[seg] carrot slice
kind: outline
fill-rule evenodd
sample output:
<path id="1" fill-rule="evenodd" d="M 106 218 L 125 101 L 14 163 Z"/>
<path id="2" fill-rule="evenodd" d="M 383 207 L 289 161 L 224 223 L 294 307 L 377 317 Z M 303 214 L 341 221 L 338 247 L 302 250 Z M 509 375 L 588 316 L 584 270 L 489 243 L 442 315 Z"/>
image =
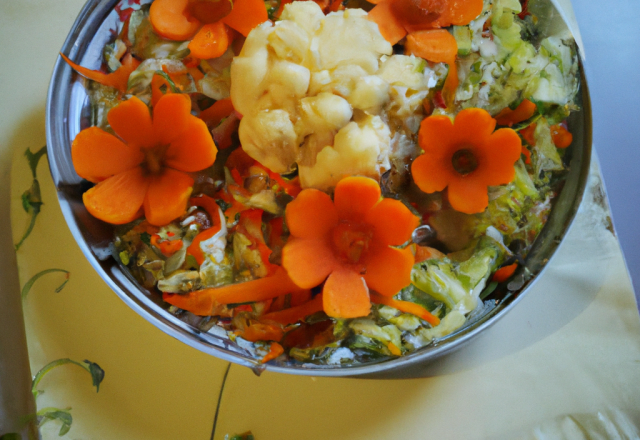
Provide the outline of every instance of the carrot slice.
<path id="1" fill-rule="evenodd" d="M 210 107 L 200 113 L 199 118 L 203 120 L 207 125 L 207 126 L 212 128 L 220 124 L 223 119 L 228 117 L 234 110 L 231 98 L 226 98 L 217 101 Z M 241 149 L 238 150 L 242 151 Z"/>
<path id="2" fill-rule="evenodd" d="M 213 23 L 219 21 L 230 13 L 233 7 L 233 2 L 230 0 L 189 0 L 188 11 L 192 16 L 203 23 Z"/>
<path id="3" fill-rule="evenodd" d="M 437 63 L 442 62 L 447 63 L 451 63 L 455 60 L 458 50 L 456 40 L 447 30 L 441 29 L 435 29 L 433 30 L 426 30 L 414 32 L 408 35 L 406 41 L 405 52 Z"/>
<path id="4" fill-rule="evenodd" d="M 61 57 L 75 70 L 82 75 L 89 79 L 114 88 L 124 93 L 128 90 L 128 80 L 130 75 L 141 63 L 129 54 L 127 54 L 123 60 L 121 67 L 114 72 L 109 74 L 104 73 L 99 71 L 86 68 L 74 63 L 67 57 L 64 54 L 60 53 Z"/>
<path id="5" fill-rule="evenodd" d="M 299 194 L 297 198 L 287 205 L 286 210 L 286 220 L 290 231 L 293 236 L 303 238 L 312 238 L 321 237 L 328 233 L 338 222 L 338 217 L 336 209 L 329 195 L 321 191 L 314 189 L 306 189 Z"/>
<path id="6" fill-rule="evenodd" d="M 291 280 L 284 269 L 277 269 L 273 275 L 246 282 L 228 285 L 216 288 L 205 289 L 191 292 L 185 295 L 173 294 L 164 294 L 162 299 L 171 304 L 200 316 L 209 316 L 218 305 L 262 301 L 273 298 L 300 290 Z"/>
<path id="7" fill-rule="evenodd" d="M 374 293 L 371 294 L 371 300 L 373 303 L 385 305 L 396 309 L 402 312 L 414 315 L 426 321 L 433 326 L 437 326 L 440 322 L 440 319 L 432 314 L 422 306 L 408 301 L 397 300 Z"/>
<path id="8" fill-rule="evenodd" d="M 283 352 L 284 354 L 284 349 L 280 344 L 276 342 L 272 342 L 270 346 L 270 352 L 261 359 L 261 363 L 266 363 L 276 358 L 282 354 Z"/>
<path id="9" fill-rule="evenodd" d="M 260 319 L 266 321 L 272 321 L 284 325 L 294 324 L 299 321 L 303 321 L 308 316 L 318 312 L 323 311 L 323 295 L 321 294 L 307 302 L 298 306 L 275 312 L 268 313 L 262 316 Z"/>
<path id="10" fill-rule="evenodd" d="M 419 30 L 427 29 L 431 29 L 439 27 L 436 22 L 441 16 L 447 7 L 447 0 L 390 0 L 390 11 L 409 33 Z"/>
<path id="11" fill-rule="evenodd" d="M 184 213 L 186 209 L 187 201 L 191 194 L 194 181 L 191 177 L 184 173 L 166 167 L 160 176 L 151 176 L 149 186 L 144 202 L 145 217 L 150 224 L 158 226 L 166 225 Z"/>
<path id="12" fill-rule="evenodd" d="M 559 124 L 550 126 L 552 139 L 555 146 L 562 149 L 570 146 L 573 141 L 573 137 L 571 133 L 562 125 Z"/>
<path id="13" fill-rule="evenodd" d="M 114 136 L 97 127 L 90 127 L 80 132 L 73 141 L 71 149 L 73 163 L 77 174 L 81 177 L 95 183 L 105 180 L 109 177 L 135 167 L 143 161 L 144 156 L 138 148 L 128 146 Z"/>
<path id="14" fill-rule="evenodd" d="M 265 3 L 261 0 L 236 0 L 231 13 L 222 19 L 223 23 L 239 32 L 246 37 L 253 28 L 268 20 L 268 15 Z"/>
<path id="15" fill-rule="evenodd" d="M 367 213 L 365 218 L 365 222 L 374 226 L 375 230 L 375 241 L 381 244 L 386 245 L 398 246 L 410 240 L 412 232 L 420 225 L 420 219 L 411 212 L 401 201 L 388 198 L 382 200 Z"/>
<path id="16" fill-rule="evenodd" d="M 190 15 L 187 11 L 189 0 L 155 0 L 151 5 L 149 13 L 149 17 L 153 28 L 156 33 L 164 38 L 177 41 L 189 40 L 197 32 L 201 25 L 200 21 Z"/>
<path id="17" fill-rule="evenodd" d="M 497 283 L 503 282 L 510 278 L 514 273 L 517 268 L 518 264 L 514 263 L 507 266 L 502 267 L 495 272 L 492 277 L 492 281 L 499 282 Z"/>
<path id="18" fill-rule="evenodd" d="M 390 7 L 393 0 L 386 0 L 378 3 L 368 14 L 367 19 L 377 24 L 380 32 L 385 39 L 391 44 L 394 45 L 407 35 L 407 31 L 402 24 L 391 12 Z"/>
<path id="19" fill-rule="evenodd" d="M 208 59 L 217 58 L 225 53 L 230 43 L 226 25 L 221 22 L 215 22 L 203 26 L 191 41 L 188 46 L 192 56 L 202 59 Z"/>
<path id="20" fill-rule="evenodd" d="M 378 246 L 369 251 L 367 258 L 367 271 L 364 278 L 369 288 L 385 296 L 392 296 L 411 283 L 410 275 L 415 261 L 414 256 L 410 248 L 400 249 L 383 246 Z"/>
<path id="21" fill-rule="evenodd" d="M 357 273 L 344 267 L 339 267 L 330 275 L 325 284 L 323 291 L 323 307 L 326 314 L 331 317 L 338 318 L 353 318 L 366 316 L 369 314 L 371 305 L 369 297 L 369 290 L 363 278 Z"/>
<path id="22" fill-rule="evenodd" d="M 180 137 L 171 142 L 166 152 L 165 159 L 166 165 L 181 171 L 190 172 L 196 172 L 210 167 L 214 162 L 217 155 L 217 150 L 210 133 L 206 125 L 202 120 L 190 115 L 187 119 L 187 125 L 185 130 Z"/>
<path id="23" fill-rule="evenodd" d="M 148 184 L 140 167 L 136 167 L 106 179 L 83 194 L 83 202 L 89 213 L 99 219 L 112 224 L 124 224 L 132 221 L 141 216 L 141 208 L 147 190 Z"/>
<path id="24" fill-rule="evenodd" d="M 535 132 L 537 125 L 536 123 L 532 123 L 519 131 L 520 136 L 531 146 L 536 146 Z"/>
<path id="25" fill-rule="evenodd" d="M 504 109 L 495 116 L 498 125 L 507 126 L 511 127 L 514 124 L 516 124 L 531 118 L 537 109 L 536 105 L 528 99 L 524 99 L 518 106 L 516 109 L 512 110 L 508 107 Z"/>
<path id="26" fill-rule="evenodd" d="M 325 240 L 314 238 L 303 239 L 291 236 L 282 251 L 282 264 L 295 284 L 303 288 L 312 288 L 322 283 L 337 265 L 330 245 Z"/>
<path id="27" fill-rule="evenodd" d="M 336 186 L 334 194 L 334 204 L 341 219 L 347 219 L 360 220 L 380 201 L 381 191 L 379 184 L 374 179 L 358 176 L 352 176 L 340 180 Z"/>
<path id="28" fill-rule="evenodd" d="M 408 35 L 405 50 L 406 53 L 421 57 L 427 60 L 438 63 L 442 62 L 448 64 L 449 70 L 443 89 L 442 93 L 447 106 L 451 106 L 455 98 L 455 94 L 459 81 L 455 61 L 458 49 L 456 40 L 449 32 L 443 29 L 437 29 L 433 30 L 425 30 L 414 32 Z"/>
<path id="29" fill-rule="evenodd" d="M 134 96 L 118 105 L 110 110 L 107 116 L 109 124 L 116 133 L 121 138 L 130 145 L 149 147 L 153 146 L 153 128 L 151 115 L 149 109 L 146 104 Z"/>
<path id="30" fill-rule="evenodd" d="M 447 27 L 453 25 L 467 25 L 481 14 L 483 9 L 483 0 L 466 0 L 462 1 L 456 0 L 449 0 L 447 7 L 439 18 L 434 22 L 434 27 Z"/>

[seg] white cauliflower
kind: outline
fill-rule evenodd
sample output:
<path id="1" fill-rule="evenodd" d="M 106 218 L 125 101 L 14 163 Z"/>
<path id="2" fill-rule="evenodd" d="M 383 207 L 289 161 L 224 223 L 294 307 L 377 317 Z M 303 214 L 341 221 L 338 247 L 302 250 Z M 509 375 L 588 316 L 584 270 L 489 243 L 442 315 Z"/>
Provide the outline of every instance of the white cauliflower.
<path id="1" fill-rule="evenodd" d="M 252 157 L 275 172 L 284 173 L 292 170 L 297 165 L 302 186 L 330 191 L 341 178 L 347 175 L 363 175 L 377 178 L 390 167 L 389 157 L 392 134 L 387 123 L 391 119 L 402 119 L 393 123 L 395 130 L 412 130 L 414 126 L 413 119 L 421 117 L 421 101 L 436 81 L 434 73 L 427 67 L 425 62 L 414 57 L 392 56 L 392 47 L 381 35 L 376 24 L 366 19 L 366 11 L 352 9 L 331 13 L 325 16 L 316 2 L 294 2 L 285 6 L 281 19 L 273 25 L 268 22 L 257 27 L 249 35 L 240 54 L 231 64 L 231 96 L 235 109 L 243 115 L 239 130 L 240 141 L 244 150 Z M 401 102 L 393 91 L 394 87 L 404 87 Z"/>

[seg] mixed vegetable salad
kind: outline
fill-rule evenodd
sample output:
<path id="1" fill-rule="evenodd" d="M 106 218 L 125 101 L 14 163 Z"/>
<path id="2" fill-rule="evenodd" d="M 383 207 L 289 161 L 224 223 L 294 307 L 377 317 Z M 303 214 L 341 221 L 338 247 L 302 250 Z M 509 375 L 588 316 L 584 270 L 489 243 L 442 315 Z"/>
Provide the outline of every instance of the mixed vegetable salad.
<path id="1" fill-rule="evenodd" d="M 169 311 L 200 329 L 230 338 L 262 362 L 294 362 L 336 366 L 357 364 L 403 356 L 461 328 L 494 287 L 512 277 L 544 225 L 566 171 L 565 153 L 573 140 L 565 119 L 577 109 L 578 63 L 572 38 L 540 35 L 535 8 L 517 0 L 316 0 L 312 1 L 272 0 L 124 0 L 116 7 L 121 23 L 104 50 L 103 68 L 94 71 L 64 59 L 85 78 L 91 105 L 91 126 L 79 132 L 70 149 L 77 174 L 95 185 L 82 195 L 88 213 L 115 226 L 114 255 L 146 290 L 161 293 Z"/>

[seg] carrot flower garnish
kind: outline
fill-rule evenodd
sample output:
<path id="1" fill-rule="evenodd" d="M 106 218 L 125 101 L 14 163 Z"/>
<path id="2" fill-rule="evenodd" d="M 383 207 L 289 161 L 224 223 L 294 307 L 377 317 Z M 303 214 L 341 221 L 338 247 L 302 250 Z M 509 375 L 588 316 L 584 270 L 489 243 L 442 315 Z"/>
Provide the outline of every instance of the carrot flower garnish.
<path id="1" fill-rule="evenodd" d="M 448 196 L 450 204 L 455 210 L 469 214 L 483 212 L 488 205 L 488 186 L 501 185 L 511 182 L 515 176 L 514 164 L 521 156 L 521 140 L 513 129 L 505 128 L 494 131 L 497 122 L 484 110 L 476 108 L 461 110 L 453 123 L 449 117 L 443 115 L 431 116 L 422 121 L 419 133 L 419 144 L 425 152 L 412 163 L 413 179 L 420 189 L 428 194 L 448 188 Z"/>
<path id="2" fill-rule="evenodd" d="M 167 224 L 184 213 L 195 180 L 186 173 L 199 171 L 212 165 L 216 158 L 217 150 L 205 123 L 191 114 L 191 100 L 186 94 L 167 94 L 160 99 L 154 109 L 153 119 L 147 106 L 135 96 L 121 103 L 108 113 L 108 122 L 118 137 L 104 131 L 97 127 L 90 127 L 80 132 L 72 143 L 72 158 L 75 169 L 79 176 L 98 184 L 83 194 L 83 201 L 90 214 L 106 222 L 114 224 L 128 223 L 144 214 L 149 223 L 156 225 Z"/>
<path id="3" fill-rule="evenodd" d="M 319 285 L 326 280 L 323 290 L 323 309 L 328 316 L 339 318 L 351 318 L 369 315 L 371 305 L 369 289 L 388 297 L 395 295 L 401 289 L 410 284 L 410 274 L 415 260 L 410 248 L 401 249 L 391 246 L 398 246 L 410 240 L 412 232 L 419 224 L 419 219 L 400 201 L 392 199 L 381 199 L 381 191 L 377 181 L 364 177 L 347 177 L 337 184 L 333 200 L 325 193 L 315 189 L 305 189 L 286 208 L 286 219 L 291 235 L 282 252 L 282 263 L 294 283 L 302 288 L 311 288 Z"/>

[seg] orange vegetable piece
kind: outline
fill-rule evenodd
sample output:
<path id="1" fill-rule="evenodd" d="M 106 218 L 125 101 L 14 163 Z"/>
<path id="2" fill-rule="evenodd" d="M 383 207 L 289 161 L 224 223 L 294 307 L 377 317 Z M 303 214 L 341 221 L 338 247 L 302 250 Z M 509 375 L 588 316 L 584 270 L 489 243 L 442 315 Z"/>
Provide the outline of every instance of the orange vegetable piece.
<path id="1" fill-rule="evenodd" d="M 191 41 L 188 46 L 192 56 L 202 59 L 208 59 L 217 58 L 225 53 L 230 43 L 226 25 L 221 22 L 215 22 L 203 26 Z"/>
<path id="2" fill-rule="evenodd" d="M 561 149 L 566 148 L 572 144 L 573 140 L 573 136 L 563 125 L 559 124 L 555 125 L 550 126 L 552 139 L 556 147 Z"/>
<path id="3" fill-rule="evenodd" d="M 200 113 L 199 118 L 203 120 L 207 125 L 207 126 L 212 128 L 218 125 L 223 119 L 228 117 L 234 110 L 231 98 L 225 98 L 217 101 L 211 106 Z M 237 150 L 244 151 L 239 149 Z"/>
<path id="4" fill-rule="evenodd" d="M 189 0 L 188 7 L 187 6 L 188 13 L 201 22 L 206 24 L 217 22 L 229 14 L 233 7 L 233 2 L 230 0 Z"/>
<path id="5" fill-rule="evenodd" d="M 537 108 L 535 104 L 528 99 L 524 99 L 518 106 L 516 109 L 512 110 L 508 107 L 504 109 L 495 116 L 498 125 L 511 127 L 513 125 L 525 121 L 533 116 Z"/>
<path id="6" fill-rule="evenodd" d="M 393 343 L 391 341 L 387 346 L 387 347 L 390 351 L 392 355 L 397 356 L 401 356 L 402 354 L 401 350 Z"/>
<path id="7" fill-rule="evenodd" d="M 193 179 L 185 173 L 198 171 L 213 164 L 217 151 L 204 123 L 190 114 L 190 100 L 186 95 L 173 94 L 163 96 L 158 103 L 152 120 L 146 105 L 134 97 L 120 104 L 109 112 L 108 119 L 115 132 L 127 142 L 126 146 L 114 136 L 95 127 L 84 130 L 77 136 L 72 145 L 72 157 L 75 167 L 82 177 L 102 182 L 82 196 L 88 211 L 101 220 L 116 224 L 126 223 L 140 216 L 142 207 L 149 223 L 157 226 L 167 224 L 184 213 L 187 200 L 192 191 Z"/>
<path id="8" fill-rule="evenodd" d="M 370 312 L 371 303 L 369 296 L 369 290 L 365 282 L 359 274 L 353 271 L 340 267 L 333 271 L 325 283 L 323 291 L 323 307 L 326 314 L 331 317 L 338 318 L 353 318 L 367 316 Z"/>
<path id="9" fill-rule="evenodd" d="M 447 8 L 448 0 L 390 0 L 390 13 L 395 16 L 403 25 L 408 32 L 413 32 L 419 30 L 430 29 L 438 27 L 437 21 Z"/>
<path id="10" fill-rule="evenodd" d="M 294 324 L 299 321 L 303 321 L 306 317 L 318 312 L 323 311 L 323 296 L 321 293 L 306 303 L 283 310 L 265 314 L 260 319 L 264 321 L 271 321 L 276 322 L 282 325 L 289 325 Z"/>
<path id="11" fill-rule="evenodd" d="M 194 238 L 192 242 L 187 249 L 187 254 L 192 255 L 195 259 L 198 264 L 201 265 L 205 262 L 205 255 L 200 246 L 200 243 L 209 239 L 221 230 L 221 226 L 219 220 L 215 225 L 199 233 Z M 212 222 L 214 219 L 212 217 Z"/>
<path id="12" fill-rule="evenodd" d="M 244 329 L 236 331 L 237 335 L 251 342 L 264 341 L 280 341 L 284 335 L 283 329 L 279 326 L 257 322 L 252 322 L 251 325 L 246 326 Z"/>
<path id="13" fill-rule="evenodd" d="M 533 123 L 520 130 L 519 133 L 526 142 L 531 146 L 535 146 L 536 144 L 536 140 L 534 135 L 537 124 Z"/>
<path id="14" fill-rule="evenodd" d="M 435 25 L 438 27 L 447 27 L 451 25 L 467 25 L 481 14 L 483 9 L 483 0 L 448 0 L 447 5 L 440 17 L 436 20 Z"/>
<path id="15" fill-rule="evenodd" d="M 455 210 L 470 214 L 483 212 L 488 205 L 488 186 L 501 185 L 511 182 L 515 176 L 514 164 L 521 156 L 521 140 L 514 130 L 507 128 L 494 131 L 496 121 L 484 109 L 471 108 L 460 111 L 453 122 L 446 116 L 430 116 L 422 121 L 419 133 L 419 144 L 425 153 L 415 159 L 411 167 L 414 181 L 423 192 L 431 193 L 448 188 L 448 196 L 450 204 Z"/>
<path id="16" fill-rule="evenodd" d="M 121 67 L 116 70 L 115 72 L 107 74 L 99 71 L 86 68 L 74 63 L 67 57 L 64 54 L 60 53 L 61 57 L 76 71 L 87 78 L 100 83 L 101 84 L 112 87 L 124 93 L 128 90 L 128 79 L 131 74 L 141 63 L 129 54 L 128 54 L 123 58 Z"/>
<path id="17" fill-rule="evenodd" d="M 142 215 L 141 208 L 149 183 L 145 178 L 141 168 L 136 167 L 117 174 L 101 182 L 83 194 L 83 202 L 88 212 L 95 217 L 113 224 L 125 224 L 138 218 Z"/>
<path id="18" fill-rule="evenodd" d="M 455 94 L 459 81 L 457 71 L 457 67 L 455 62 L 458 49 L 456 40 L 448 31 L 441 29 L 425 30 L 410 33 L 407 37 L 405 51 L 408 54 L 412 54 L 430 61 L 438 63 L 442 62 L 448 64 L 449 70 L 442 92 L 446 105 L 451 106 L 455 98 Z"/>
<path id="19" fill-rule="evenodd" d="M 222 21 L 228 26 L 246 37 L 253 28 L 268 20 L 268 15 L 265 4 L 262 0 L 236 0 L 234 4 L 233 9 L 230 14 L 223 18 Z"/>
<path id="20" fill-rule="evenodd" d="M 328 195 L 315 189 L 305 189 L 286 208 L 286 219 L 291 235 L 282 252 L 282 263 L 292 280 L 300 287 L 311 288 L 318 285 L 326 279 L 323 290 L 323 307 L 328 316 L 348 318 L 368 315 L 370 310 L 369 288 L 391 296 L 410 283 L 410 273 L 415 260 L 409 248 L 402 250 L 391 247 L 408 241 L 414 228 L 419 224 L 419 220 L 399 201 L 380 198 L 380 188 L 375 180 L 364 177 L 347 177 L 336 184 L 333 204 Z M 393 231 L 385 230 L 392 223 Z"/>
<path id="21" fill-rule="evenodd" d="M 161 253 L 168 257 L 172 255 L 183 247 L 183 240 L 170 240 L 160 241 L 160 236 L 156 234 L 153 234 L 150 239 L 150 243 L 161 251 Z"/>
<path id="22" fill-rule="evenodd" d="M 390 8 L 393 0 L 386 0 L 378 3 L 368 14 L 367 19 L 378 24 L 379 30 L 382 35 L 390 44 L 394 45 L 407 35 L 407 31 L 401 22 L 392 14 Z"/>
<path id="23" fill-rule="evenodd" d="M 282 354 L 283 352 L 284 354 L 284 349 L 280 344 L 276 342 L 272 342 L 270 346 L 270 350 L 268 354 L 264 356 L 261 360 L 261 363 L 266 363 L 276 358 Z"/>
<path id="24" fill-rule="evenodd" d="M 433 30 L 426 30 L 410 33 L 407 37 L 405 52 L 425 59 L 437 63 L 443 62 L 446 63 L 452 63 L 456 58 L 458 49 L 456 40 L 447 30 L 441 29 L 435 29 Z"/>
<path id="25" fill-rule="evenodd" d="M 516 262 L 512 264 L 507 266 L 502 267 L 495 272 L 492 277 L 492 281 L 499 282 L 497 283 L 503 282 L 510 278 L 514 273 L 518 265 Z"/>
<path id="26" fill-rule="evenodd" d="M 371 300 L 373 303 L 385 305 L 392 307 L 402 312 L 414 315 L 426 321 L 433 326 L 437 326 L 440 322 L 439 318 L 433 315 L 423 307 L 415 303 L 407 301 L 397 300 L 390 297 L 383 296 L 372 292 L 371 296 Z"/>
<path id="27" fill-rule="evenodd" d="M 284 270 L 279 268 L 273 275 L 250 281 L 213 288 L 205 289 L 191 292 L 185 295 L 165 294 L 162 299 L 171 304 L 200 316 L 209 316 L 218 305 L 262 301 L 302 290 L 294 284 Z"/>
<path id="28" fill-rule="evenodd" d="M 154 0 L 151 5 L 149 13 L 150 21 L 155 32 L 162 37 L 170 40 L 181 41 L 189 40 L 196 34 L 202 23 L 188 12 L 189 0 Z"/>

